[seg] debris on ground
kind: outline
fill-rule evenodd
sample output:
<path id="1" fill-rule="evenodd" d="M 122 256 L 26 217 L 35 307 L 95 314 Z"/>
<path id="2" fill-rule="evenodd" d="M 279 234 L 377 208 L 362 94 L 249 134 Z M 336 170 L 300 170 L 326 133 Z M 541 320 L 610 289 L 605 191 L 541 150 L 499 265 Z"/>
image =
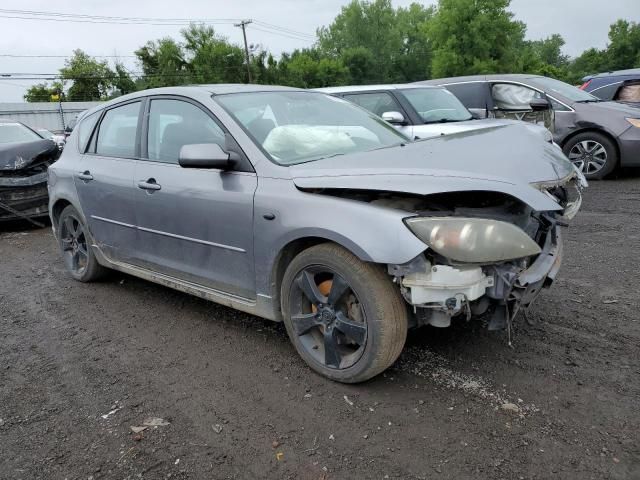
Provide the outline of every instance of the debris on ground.
<path id="1" fill-rule="evenodd" d="M 171 423 L 159 417 L 148 417 L 150 418 L 146 418 L 143 422 L 143 426 L 150 427 L 167 426 Z"/>
<path id="2" fill-rule="evenodd" d="M 141 432 L 147 429 L 149 427 L 147 426 L 130 426 L 130 429 L 136 434 Z"/>
<path id="3" fill-rule="evenodd" d="M 220 434 L 221 433 L 223 429 L 222 425 L 218 424 L 216 424 L 212 426 L 213 431 L 218 434 Z"/>
<path id="4" fill-rule="evenodd" d="M 501 410 L 515 413 L 519 413 L 520 409 L 517 404 L 512 403 L 508 402 L 501 405 Z"/>
<path id="5" fill-rule="evenodd" d="M 354 404 L 345 394 L 343 397 L 345 401 L 349 406 L 353 406 Z"/>
<path id="6" fill-rule="evenodd" d="M 101 418 L 106 420 L 107 419 L 111 416 L 116 413 L 123 408 L 121 407 L 112 407 L 112 411 L 111 409 L 108 413 L 101 415 Z"/>

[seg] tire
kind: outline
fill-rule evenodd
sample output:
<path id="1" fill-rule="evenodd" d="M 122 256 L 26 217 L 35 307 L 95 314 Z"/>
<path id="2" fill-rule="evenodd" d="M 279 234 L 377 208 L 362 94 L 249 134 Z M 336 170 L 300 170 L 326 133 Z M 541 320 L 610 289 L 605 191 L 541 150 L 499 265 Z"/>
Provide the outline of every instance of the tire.
<path id="1" fill-rule="evenodd" d="M 308 248 L 295 257 L 286 270 L 281 287 L 281 303 L 285 326 L 290 339 L 299 354 L 312 369 L 330 379 L 345 383 L 356 383 L 370 379 L 391 366 L 399 356 L 405 344 L 408 324 L 407 309 L 398 289 L 380 266 L 362 261 L 345 249 L 335 244 L 327 243 Z M 310 299 L 308 282 L 313 281 L 317 289 L 313 291 L 322 298 L 315 304 Z M 335 292 L 346 289 L 337 299 L 331 299 Z M 310 324 L 309 330 L 303 333 Z"/>
<path id="2" fill-rule="evenodd" d="M 74 207 L 69 204 L 61 213 L 57 223 L 58 242 L 68 273 L 76 280 L 82 282 L 89 282 L 94 281 L 104 276 L 107 270 L 99 264 L 91 247 L 91 243 L 90 235 L 86 226 L 82 218 Z"/>
<path id="3" fill-rule="evenodd" d="M 592 180 L 599 180 L 604 178 L 615 170 L 619 160 L 619 156 L 616 146 L 612 140 L 604 134 L 593 131 L 588 131 L 579 134 L 571 138 L 563 147 L 563 151 L 568 158 L 580 169 L 587 179 Z"/>

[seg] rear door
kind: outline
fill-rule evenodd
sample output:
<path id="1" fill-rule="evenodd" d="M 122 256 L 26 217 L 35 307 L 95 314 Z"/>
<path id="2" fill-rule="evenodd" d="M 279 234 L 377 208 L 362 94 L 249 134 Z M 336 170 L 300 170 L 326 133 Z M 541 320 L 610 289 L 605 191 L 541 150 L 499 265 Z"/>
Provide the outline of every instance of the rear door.
<path id="1" fill-rule="evenodd" d="M 164 274 L 248 299 L 255 299 L 255 278 L 253 258 L 253 199 L 257 184 L 257 176 L 244 157 L 233 172 L 208 169 L 182 168 L 177 162 L 181 146 L 189 144 L 218 143 L 224 150 L 228 150 L 229 135 L 208 109 L 184 97 L 151 97 L 146 109 L 143 141 L 143 158 L 136 162 L 135 173 L 136 218 L 139 237 L 135 254 L 135 264 Z"/>
<path id="2" fill-rule="evenodd" d="M 133 173 L 136 159 L 139 155 L 139 145 L 142 101 L 138 100 L 108 108 L 103 114 L 87 145 L 83 142 L 79 146 L 84 151 L 80 163 L 80 167 L 75 174 L 75 183 L 83 212 L 94 240 L 106 256 L 113 261 L 125 261 L 129 258 L 136 239 L 134 204 Z M 88 117 L 81 122 L 80 141 L 84 138 L 85 130 L 99 119 Z"/>

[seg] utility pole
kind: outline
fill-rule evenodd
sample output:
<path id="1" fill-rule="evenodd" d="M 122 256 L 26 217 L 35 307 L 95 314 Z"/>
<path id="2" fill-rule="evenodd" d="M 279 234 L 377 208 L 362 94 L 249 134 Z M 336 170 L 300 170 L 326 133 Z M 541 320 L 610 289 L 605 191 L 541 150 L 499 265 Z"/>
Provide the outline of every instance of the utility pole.
<path id="1" fill-rule="evenodd" d="M 252 83 L 250 65 L 250 61 L 249 52 L 246 35 L 246 25 L 252 23 L 252 20 L 243 20 L 239 23 L 233 25 L 236 27 L 241 27 L 243 33 L 245 52 L 246 62 L 248 77 L 248 83 Z"/>

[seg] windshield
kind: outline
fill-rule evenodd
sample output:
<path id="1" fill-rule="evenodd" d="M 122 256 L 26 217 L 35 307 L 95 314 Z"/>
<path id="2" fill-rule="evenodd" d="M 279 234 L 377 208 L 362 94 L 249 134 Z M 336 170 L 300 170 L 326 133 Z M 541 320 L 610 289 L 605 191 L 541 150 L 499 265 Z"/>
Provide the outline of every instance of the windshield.
<path id="1" fill-rule="evenodd" d="M 383 121 L 363 109 L 343 100 L 322 93 L 287 91 L 285 92 L 259 92 L 218 95 L 213 98 L 226 109 L 245 130 L 259 147 L 276 163 L 283 165 L 291 165 L 349 153 L 361 152 L 398 145 L 407 142 L 408 138 Z"/>
<path id="2" fill-rule="evenodd" d="M 554 79 L 546 77 L 535 77 L 535 83 L 544 89 L 546 93 L 552 96 L 556 94 L 574 102 L 582 102 L 599 101 L 599 99 L 591 94 L 564 82 Z"/>
<path id="3" fill-rule="evenodd" d="M 12 143 L 29 142 L 39 140 L 43 139 L 36 133 L 20 123 L 0 123 L 0 143 Z"/>
<path id="4" fill-rule="evenodd" d="M 411 89 L 405 89 L 401 91 L 420 116 L 425 123 L 452 122 L 464 121 L 472 119 L 472 115 L 454 94 L 443 88 L 413 88 Z"/>
<path id="5" fill-rule="evenodd" d="M 53 133 L 45 129 L 38 129 L 38 133 L 43 137 L 47 139 L 53 139 L 54 136 Z"/>

